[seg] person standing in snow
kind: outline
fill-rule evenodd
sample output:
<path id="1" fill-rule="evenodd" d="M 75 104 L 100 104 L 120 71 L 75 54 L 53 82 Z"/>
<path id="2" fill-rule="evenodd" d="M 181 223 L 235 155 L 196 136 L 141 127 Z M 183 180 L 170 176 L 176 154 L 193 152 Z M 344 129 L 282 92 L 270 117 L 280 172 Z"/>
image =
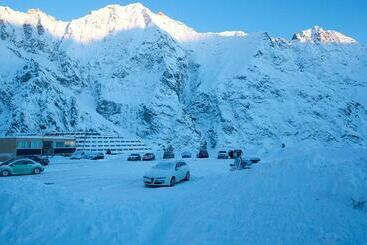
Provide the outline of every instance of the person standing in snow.
<path id="1" fill-rule="evenodd" d="M 234 165 L 236 169 L 242 169 L 246 166 L 242 165 L 244 164 L 244 160 L 243 162 L 242 159 L 241 154 L 239 154 L 235 153 L 235 160 Z"/>
<path id="2" fill-rule="evenodd" d="M 234 163 L 234 165 L 235 169 L 239 169 L 241 164 L 241 159 L 238 157 L 236 157 Z"/>

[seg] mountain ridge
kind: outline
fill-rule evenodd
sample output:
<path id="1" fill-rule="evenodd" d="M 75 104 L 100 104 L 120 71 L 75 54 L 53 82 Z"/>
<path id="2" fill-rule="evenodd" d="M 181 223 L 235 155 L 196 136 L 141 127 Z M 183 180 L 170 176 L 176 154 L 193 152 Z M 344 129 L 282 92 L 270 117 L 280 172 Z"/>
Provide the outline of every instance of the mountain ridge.
<path id="1" fill-rule="evenodd" d="M 114 5 L 113 9 L 103 8 L 73 22 L 59 22 L 48 16 L 37 19 L 40 13 L 32 10 L 32 15 L 14 14 L 4 7 L 0 13 L 0 117 L 1 121 L 0 132 L 4 133 L 87 130 L 119 133 L 123 135 L 138 136 L 157 145 L 172 144 L 180 149 L 189 148 L 196 149 L 204 144 L 213 149 L 232 147 L 262 147 L 267 148 L 304 141 L 310 141 L 316 144 L 366 144 L 367 103 L 363 96 L 367 91 L 367 54 L 365 46 L 355 43 L 318 42 L 314 40 L 294 41 L 272 37 L 267 33 L 199 33 L 161 14 L 157 18 L 139 5 L 130 6 L 132 17 L 120 13 L 109 15 L 115 8 L 127 10 L 129 8 Z M 151 19 L 144 17 L 144 9 Z M 10 15 L 16 23 L 8 21 Z M 178 30 L 180 35 L 170 34 Z"/>
<path id="2" fill-rule="evenodd" d="M 39 9 L 30 9 L 26 12 L 15 11 L 9 7 L 0 6 L 0 18 L 7 17 L 1 12 L 8 12 L 17 17 L 17 22 L 22 15 L 23 19 L 23 24 L 32 24 L 30 19 L 25 17 L 27 17 L 36 15 L 39 22 L 43 17 L 54 21 L 56 25 L 61 25 L 65 30 L 67 32 L 66 28 L 76 22 L 87 22 L 90 17 L 92 19 L 97 17 L 103 19 L 114 16 L 121 17 L 125 15 L 129 17 L 134 16 L 133 25 L 125 26 L 118 31 L 127 30 L 137 28 L 145 28 L 152 24 L 157 26 L 167 32 L 178 41 L 196 41 L 211 35 L 216 35 L 232 37 L 242 37 L 247 34 L 243 31 L 233 31 L 211 32 L 197 32 L 192 28 L 187 26 L 180 21 L 175 20 L 164 14 L 162 12 L 154 13 L 150 10 L 140 3 L 135 3 L 124 6 L 117 4 L 111 4 L 97 10 L 92 11 L 88 14 L 84 16 L 68 21 L 57 20 L 55 17 L 51 16 Z M 330 40 L 322 38 L 319 42 L 348 43 L 357 43 L 357 41 L 350 37 L 338 32 L 330 30 L 325 30 L 318 26 L 313 27 L 294 34 L 290 40 L 297 40 L 301 42 L 316 42 L 311 35 L 322 37 L 326 35 L 333 37 Z M 9 15 L 6 19 L 8 21 L 12 19 Z M 143 15 L 143 21 L 140 19 Z M 122 22 L 127 20 L 123 18 Z M 54 35 L 58 37 L 61 35 Z"/>

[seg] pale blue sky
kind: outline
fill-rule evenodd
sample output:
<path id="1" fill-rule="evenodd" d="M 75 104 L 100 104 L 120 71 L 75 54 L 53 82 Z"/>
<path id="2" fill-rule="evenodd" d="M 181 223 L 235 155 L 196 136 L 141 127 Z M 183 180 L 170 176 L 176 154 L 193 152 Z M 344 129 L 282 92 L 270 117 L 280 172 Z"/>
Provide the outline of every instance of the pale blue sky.
<path id="1" fill-rule="evenodd" d="M 209 31 L 242 30 L 246 32 L 267 31 L 273 36 L 278 37 L 291 38 L 292 33 L 318 25 L 327 29 L 333 29 L 339 31 L 352 37 L 363 43 L 367 43 L 367 0 L 255 0 L 151 0 L 141 0 L 140 2 L 155 12 L 162 11 L 169 16 L 183 22 L 197 30 L 202 32 Z M 0 0 L 0 6 L 8 6 L 17 10 L 25 11 L 31 8 L 38 8 L 50 14 L 58 19 L 67 20 L 83 16 L 92 10 L 97 9 L 109 4 L 119 4 L 124 5 L 138 1 L 118 0 L 113 1 L 107 0 Z"/>

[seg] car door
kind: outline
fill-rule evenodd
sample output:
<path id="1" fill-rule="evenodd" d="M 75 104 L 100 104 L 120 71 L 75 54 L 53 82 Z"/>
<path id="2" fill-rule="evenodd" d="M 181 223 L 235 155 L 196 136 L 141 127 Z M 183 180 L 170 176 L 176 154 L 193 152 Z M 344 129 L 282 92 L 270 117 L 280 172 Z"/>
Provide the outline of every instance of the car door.
<path id="1" fill-rule="evenodd" d="M 184 178 L 185 174 L 183 170 L 183 166 L 182 162 L 178 162 L 177 165 L 177 175 L 179 180 L 185 179 Z"/>
<path id="2" fill-rule="evenodd" d="M 8 166 L 11 168 L 12 172 L 12 174 L 20 174 L 22 169 L 21 170 L 22 165 L 21 167 L 21 163 L 19 160 L 15 161 Z"/>
<path id="3" fill-rule="evenodd" d="M 33 174 L 35 165 L 35 164 L 36 163 L 31 160 L 30 160 L 26 159 L 28 160 L 24 160 L 24 165 L 25 163 L 24 170 L 24 174 Z"/>
<path id="4" fill-rule="evenodd" d="M 186 175 L 189 170 L 187 165 L 184 161 L 182 164 L 181 171 L 183 175 L 183 177 L 181 178 L 185 179 L 186 177 Z"/>
<path id="5" fill-rule="evenodd" d="M 189 170 L 188 165 L 185 163 L 183 163 L 182 169 L 184 176 L 185 178 L 186 176 L 186 174 Z"/>
<path id="6" fill-rule="evenodd" d="M 18 160 L 14 162 L 11 165 L 12 170 L 13 174 L 26 174 L 27 172 L 28 167 L 27 165 L 27 161 L 23 160 Z"/>
<path id="7" fill-rule="evenodd" d="M 175 169 L 175 173 L 176 181 L 180 181 L 181 177 L 180 172 L 180 163 L 176 163 Z"/>

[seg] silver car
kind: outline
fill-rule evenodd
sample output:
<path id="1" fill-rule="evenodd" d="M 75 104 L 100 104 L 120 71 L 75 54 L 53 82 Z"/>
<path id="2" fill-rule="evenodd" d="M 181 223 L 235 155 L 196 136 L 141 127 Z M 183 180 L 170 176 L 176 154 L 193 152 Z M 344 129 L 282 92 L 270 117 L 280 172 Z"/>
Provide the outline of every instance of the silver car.
<path id="1" fill-rule="evenodd" d="M 156 165 L 149 171 L 144 175 L 143 180 L 144 184 L 148 186 L 173 186 L 177 183 L 181 181 L 188 181 L 190 178 L 190 170 L 188 165 L 183 161 L 168 161 L 164 162 L 161 162 Z"/>

